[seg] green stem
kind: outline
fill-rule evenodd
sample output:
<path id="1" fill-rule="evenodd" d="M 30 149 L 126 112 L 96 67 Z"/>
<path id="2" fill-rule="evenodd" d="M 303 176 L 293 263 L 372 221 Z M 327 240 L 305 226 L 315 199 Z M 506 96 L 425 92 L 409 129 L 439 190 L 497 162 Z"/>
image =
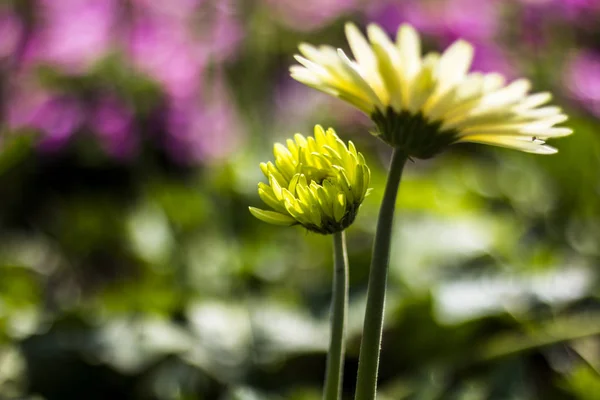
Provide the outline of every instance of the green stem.
<path id="1" fill-rule="evenodd" d="M 343 371 L 345 346 L 344 337 L 347 313 L 348 297 L 348 261 L 345 237 L 345 232 L 338 232 L 333 235 L 334 243 L 334 271 L 332 301 L 331 332 L 330 345 L 327 360 L 325 383 L 323 395 L 323 400 L 337 400 L 341 399 L 341 394 Z"/>
<path id="2" fill-rule="evenodd" d="M 360 351 L 355 400 L 375 400 L 382 333 L 389 258 L 391 237 L 396 199 L 404 165 L 407 159 L 406 155 L 396 148 L 392 155 L 386 186 L 378 218 L 368 285 L 366 309 L 364 323 L 363 334 Z"/>

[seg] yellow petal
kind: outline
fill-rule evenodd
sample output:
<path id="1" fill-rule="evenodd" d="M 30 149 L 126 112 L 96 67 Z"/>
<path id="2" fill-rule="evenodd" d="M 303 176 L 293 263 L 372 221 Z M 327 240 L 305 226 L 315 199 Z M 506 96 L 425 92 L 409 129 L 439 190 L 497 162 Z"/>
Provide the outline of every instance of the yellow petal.
<path id="1" fill-rule="evenodd" d="M 295 219 L 288 215 L 286 215 L 276 212 L 265 210 L 260 209 L 253 207 L 249 207 L 250 212 L 257 218 L 265 222 L 276 225 L 285 226 L 289 226 L 293 225 L 297 223 Z"/>
<path id="2" fill-rule="evenodd" d="M 343 193 L 339 192 L 341 193 L 338 193 L 335 200 L 333 204 L 334 204 L 333 210 L 334 212 L 334 218 L 336 222 L 340 222 L 344 216 L 346 211 L 346 199 Z"/>

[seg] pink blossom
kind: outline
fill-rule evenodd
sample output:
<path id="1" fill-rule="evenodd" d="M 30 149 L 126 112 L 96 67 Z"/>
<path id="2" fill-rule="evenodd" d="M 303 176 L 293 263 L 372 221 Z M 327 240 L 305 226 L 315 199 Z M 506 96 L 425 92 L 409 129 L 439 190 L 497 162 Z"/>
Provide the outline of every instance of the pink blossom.
<path id="1" fill-rule="evenodd" d="M 302 1 L 290 0 L 264 0 L 275 15 L 277 19 L 296 30 L 307 31 L 318 29 L 323 26 L 331 22 L 345 14 L 355 11 L 359 8 L 359 0 L 306 0 Z"/>
<path id="2" fill-rule="evenodd" d="M 13 54 L 17 49 L 21 36 L 23 33 L 23 25 L 19 18 L 13 13 L 7 10 L 0 10 L 0 59 L 5 58 Z"/>
<path id="3" fill-rule="evenodd" d="M 102 145 L 108 154 L 121 159 L 128 158 L 135 152 L 138 142 L 137 134 L 134 130 L 133 112 L 114 97 L 108 96 L 101 99 L 94 109 L 90 119 L 90 124 L 92 129 L 97 135 Z"/>
<path id="4" fill-rule="evenodd" d="M 129 52 L 134 64 L 141 70 L 161 84 L 169 95 L 177 97 L 185 97 L 198 90 L 200 81 L 200 72 L 205 63 L 203 58 L 196 50 L 196 45 L 183 26 L 171 23 L 156 17 L 146 16 L 138 16 L 133 23 Z"/>
<path id="5" fill-rule="evenodd" d="M 7 110 L 7 124 L 10 129 L 15 130 L 31 129 L 40 132 L 41 136 L 39 144 L 41 149 L 49 151 L 54 151 L 63 147 L 69 140 L 76 129 L 80 126 L 83 119 L 83 111 L 79 103 L 73 98 L 66 96 L 59 96 L 39 90 L 23 90 L 13 94 Z"/>
<path id="6" fill-rule="evenodd" d="M 587 109 L 600 118 L 600 53 L 595 53 L 582 51 L 571 56 L 568 61 L 564 73 L 563 81 L 569 94 Z"/>
<path id="7" fill-rule="evenodd" d="M 190 13 L 185 14 L 173 13 L 162 13 L 158 7 L 136 9 L 132 22 L 129 49 L 129 55 L 138 68 L 163 85 L 168 95 L 172 97 L 186 98 L 201 89 L 202 73 L 210 62 L 223 62 L 233 55 L 238 46 L 242 36 L 242 30 L 229 6 L 230 1 L 214 2 L 205 2 L 197 9 L 190 8 Z M 146 0 L 136 0 L 140 4 L 145 4 Z M 191 4 L 192 0 L 186 0 Z"/>
<path id="8" fill-rule="evenodd" d="M 497 45 L 497 37 L 500 32 L 501 18 L 499 7 L 500 3 L 494 0 L 450 0 L 446 1 L 434 0 L 408 0 L 404 1 L 392 1 L 376 2 L 370 7 L 369 14 L 372 19 L 380 24 L 391 34 L 395 34 L 399 25 L 406 22 L 412 25 L 423 34 L 438 39 L 441 45 L 446 46 L 458 39 L 464 39 L 472 43 L 475 47 L 475 52 L 472 69 L 476 71 L 488 72 L 495 71 L 500 72 L 509 77 L 515 76 L 515 67 L 504 50 Z"/>
<path id="9" fill-rule="evenodd" d="M 58 1 L 50 0 L 40 0 L 37 9 L 39 17 L 27 47 L 24 59 L 26 63 L 47 63 L 59 66 L 71 73 L 81 73 L 107 54 L 110 48 L 113 38 L 112 34 L 118 13 L 119 3 L 115 0 L 62 0 Z"/>
<path id="10" fill-rule="evenodd" d="M 172 99 L 167 109 L 166 127 L 169 133 L 166 144 L 168 149 L 175 160 L 185 163 L 192 163 L 200 161 L 208 161 L 221 159 L 227 156 L 239 146 L 242 131 L 236 111 L 233 107 L 222 82 L 218 81 L 209 93 L 186 100 Z"/>
<path id="11" fill-rule="evenodd" d="M 477 42 L 493 40 L 498 33 L 500 22 L 500 15 L 497 2 L 492 0 L 459 0 L 437 1 L 425 0 L 421 1 L 411 0 L 404 1 L 394 1 L 376 2 L 371 5 L 369 12 L 370 18 L 381 25 L 390 32 L 395 34 L 399 25 L 404 22 L 409 23 L 424 34 L 437 37 L 447 42 L 460 38 Z"/>

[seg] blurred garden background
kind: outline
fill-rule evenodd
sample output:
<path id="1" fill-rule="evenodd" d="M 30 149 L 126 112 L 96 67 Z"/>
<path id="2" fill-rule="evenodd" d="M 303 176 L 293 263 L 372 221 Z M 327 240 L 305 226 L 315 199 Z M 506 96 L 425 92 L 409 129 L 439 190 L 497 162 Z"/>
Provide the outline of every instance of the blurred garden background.
<path id="1" fill-rule="evenodd" d="M 380 375 L 380 400 L 600 399 L 600 37 L 600 0 L 301 0 L 2 0 L 0 12 L 0 399 L 72 400 L 234 400 L 319 399 L 325 365 L 332 270 L 332 239 L 295 228 L 272 227 L 253 218 L 246 207 L 261 205 L 255 187 L 263 178 L 257 163 L 271 159 L 272 144 L 299 132 L 310 134 L 315 123 L 334 127 L 343 140 L 353 140 L 372 168 L 374 189 L 348 233 L 351 266 L 348 352 L 344 387 L 346 398 L 352 399 L 373 232 L 390 150 L 367 133 L 374 128 L 367 119 L 342 102 L 292 81 L 287 72 L 299 42 L 346 47 L 342 24 L 378 22 L 393 36 L 400 22 L 411 22 L 424 36 L 427 49 L 442 49 L 458 37 L 476 45 L 474 70 L 503 72 L 508 78 L 530 77 L 537 91 L 550 90 L 569 115 L 575 135 L 557 142 L 558 155 L 537 156 L 479 145 L 456 145 L 435 159 L 409 163 L 399 194 Z"/>

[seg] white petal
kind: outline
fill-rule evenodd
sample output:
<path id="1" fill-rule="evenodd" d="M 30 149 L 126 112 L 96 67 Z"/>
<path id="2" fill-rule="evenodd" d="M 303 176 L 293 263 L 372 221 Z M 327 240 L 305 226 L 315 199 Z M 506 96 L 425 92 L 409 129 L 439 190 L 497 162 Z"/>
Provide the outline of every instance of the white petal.
<path id="1" fill-rule="evenodd" d="M 514 115 L 510 110 L 503 108 L 494 109 L 482 111 L 475 108 L 470 109 L 461 114 L 457 114 L 451 118 L 446 118 L 443 123 L 442 128 L 445 129 L 459 129 L 463 130 L 473 126 L 493 124 L 500 124 L 510 119 Z"/>
<path id="2" fill-rule="evenodd" d="M 505 136 L 483 135 L 475 135 L 469 136 L 460 139 L 459 142 L 468 142 L 479 143 L 514 149 L 537 154 L 553 154 L 558 151 L 554 148 L 547 145 L 542 141 L 536 140 L 532 138 L 517 136 Z"/>
<path id="3" fill-rule="evenodd" d="M 379 76 L 377 59 L 373 50 L 358 28 L 352 22 L 345 25 L 346 36 L 351 49 L 362 76 L 369 84 L 382 100 L 388 96 L 383 93 L 383 85 L 380 77 Z"/>
<path id="4" fill-rule="evenodd" d="M 538 129 L 525 129 L 521 132 L 527 134 L 543 139 L 550 138 L 555 138 L 567 136 L 571 135 L 574 131 L 572 129 L 564 127 L 552 127 L 554 128 Z"/>
<path id="5" fill-rule="evenodd" d="M 438 70 L 438 79 L 441 92 L 448 89 L 464 78 L 472 62 L 474 51 L 472 46 L 467 41 L 459 40 L 452 44 L 449 48 L 445 50 L 440 59 Z"/>
<path id="6" fill-rule="evenodd" d="M 356 64 L 349 59 L 341 49 L 338 49 L 338 54 L 342 63 L 340 64 L 344 67 L 344 71 L 347 73 L 351 80 L 348 84 L 352 84 L 358 89 L 365 94 L 374 105 L 378 108 L 383 109 L 385 108 L 377 95 L 369 85 L 368 83 L 360 73 L 360 71 L 356 68 Z"/>
<path id="7" fill-rule="evenodd" d="M 531 83 L 526 79 L 519 79 L 514 81 L 507 86 L 485 96 L 478 107 L 485 108 L 494 108 L 509 105 L 521 100 L 531 88 Z"/>
<path id="8" fill-rule="evenodd" d="M 526 124 L 496 124 L 498 125 L 493 125 L 470 127 L 461 131 L 460 135 L 463 137 L 468 137 L 474 135 L 522 135 L 530 138 L 534 137 L 544 139 L 544 138 L 568 136 L 572 133 L 572 129 L 563 127 L 543 127 L 529 126 Z"/>
<path id="9" fill-rule="evenodd" d="M 413 27 L 407 24 L 402 24 L 399 28 L 397 34 L 397 38 L 396 40 L 405 79 L 410 80 L 417 74 L 421 67 L 421 47 L 419 35 Z"/>
<path id="10" fill-rule="evenodd" d="M 422 110 L 423 114 L 431 120 L 436 120 L 454 104 L 456 100 L 457 94 L 456 88 L 453 88 L 445 92 L 442 96 L 438 96 L 435 100 L 432 100 L 433 96 L 423 105 Z"/>
<path id="11" fill-rule="evenodd" d="M 295 66 L 290 67 L 290 73 L 293 78 L 301 82 L 310 86 L 319 86 L 323 84 L 323 81 L 315 74 L 309 70 L 303 67 L 295 65 Z"/>
<path id="12" fill-rule="evenodd" d="M 536 119 L 545 118 L 557 115 L 561 113 L 562 109 L 556 106 L 550 106 L 534 109 L 529 109 L 523 110 L 518 108 L 514 108 L 518 115 L 518 116 L 527 119 Z"/>
<path id="13" fill-rule="evenodd" d="M 400 111 L 402 107 L 402 95 L 403 87 L 400 57 L 398 51 L 385 32 L 377 25 L 371 24 L 368 28 L 368 35 L 377 57 L 379 74 L 386 88 L 387 101 L 396 111 Z"/>
<path id="14" fill-rule="evenodd" d="M 328 48 L 323 48 L 320 52 L 321 56 L 327 56 L 329 63 L 325 64 L 319 64 L 298 55 L 294 56 L 298 62 L 305 66 L 308 71 L 322 82 L 318 85 L 314 84 L 314 78 L 308 78 L 306 73 L 300 73 L 300 75 L 292 75 L 302 82 L 328 93 L 335 91 L 334 95 L 346 99 L 352 99 L 351 103 L 357 106 L 356 98 L 360 104 L 359 108 L 368 113 L 365 109 L 364 104 L 373 102 L 372 98 L 368 97 L 370 90 L 365 91 L 362 85 L 355 85 L 356 73 L 349 73 L 343 62 L 335 51 L 333 58 L 329 53 Z M 310 46 L 305 46 L 304 50 L 310 49 Z"/>
<path id="15" fill-rule="evenodd" d="M 464 80 L 455 87 L 455 94 L 450 102 L 441 104 L 435 104 L 429 112 L 430 115 L 444 119 L 449 120 L 461 114 L 465 115 L 479 104 L 483 95 L 485 86 L 485 77 L 480 73 L 471 73 Z"/>
<path id="16" fill-rule="evenodd" d="M 489 73 L 484 75 L 484 80 L 483 89 L 484 93 L 488 93 L 499 89 L 504 86 L 505 82 L 505 78 L 501 74 L 497 73 Z"/>
<path id="17" fill-rule="evenodd" d="M 504 84 L 505 80 L 502 75 L 495 73 L 488 73 L 483 76 L 482 86 L 480 95 L 475 97 L 468 101 L 457 103 L 455 107 L 447 112 L 444 118 L 449 126 L 453 126 L 457 125 L 466 118 L 469 117 L 480 114 L 484 111 L 486 111 L 484 107 L 481 107 L 485 94 L 493 92 L 501 88 Z"/>
<path id="18" fill-rule="evenodd" d="M 439 60 L 439 54 L 435 53 L 428 53 L 423 60 L 423 65 L 418 75 L 413 80 L 410 87 L 410 91 L 407 108 L 413 112 L 418 112 L 422 106 L 436 89 L 436 83 L 435 72 L 438 66 Z"/>
<path id="19" fill-rule="evenodd" d="M 326 82 L 334 78 L 325 67 L 321 65 L 303 57 L 295 54 L 294 58 L 308 70 L 320 79 Z"/>
<path id="20" fill-rule="evenodd" d="M 552 99 L 551 93 L 547 92 L 541 92 L 528 96 L 521 102 L 517 106 L 518 109 L 523 110 L 531 109 L 537 107 L 546 103 Z"/>
<path id="21" fill-rule="evenodd" d="M 326 64 L 331 63 L 327 59 L 322 51 L 311 45 L 306 43 L 301 43 L 298 47 L 299 51 L 307 58 L 317 63 L 322 64 Z"/>
<path id="22" fill-rule="evenodd" d="M 490 134 L 525 133 L 531 133 L 531 135 L 539 134 L 550 129 L 556 124 L 566 121 L 568 116 L 561 114 L 549 118 L 532 121 L 518 122 L 506 122 L 499 119 L 495 122 L 490 123 L 465 126 L 462 130 L 462 135 L 467 135 L 475 133 L 478 134 L 483 133 Z"/>

